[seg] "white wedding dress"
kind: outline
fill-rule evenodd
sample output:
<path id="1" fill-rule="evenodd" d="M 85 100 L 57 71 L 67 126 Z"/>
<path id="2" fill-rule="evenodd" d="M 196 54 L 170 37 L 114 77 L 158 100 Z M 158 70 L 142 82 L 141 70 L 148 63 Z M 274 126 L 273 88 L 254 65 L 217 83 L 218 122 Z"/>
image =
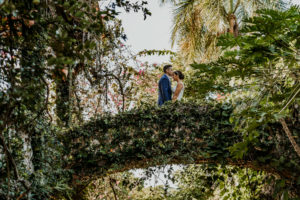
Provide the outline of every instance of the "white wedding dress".
<path id="1" fill-rule="evenodd" d="M 183 86 L 177 98 L 177 101 L 181 101 L 182 98 L 184 93 L 184 84 L 182 83 Z M 177 86 L 176 84 L 176 86 L 172 88 L 173 95 L 175 93 Z"/>

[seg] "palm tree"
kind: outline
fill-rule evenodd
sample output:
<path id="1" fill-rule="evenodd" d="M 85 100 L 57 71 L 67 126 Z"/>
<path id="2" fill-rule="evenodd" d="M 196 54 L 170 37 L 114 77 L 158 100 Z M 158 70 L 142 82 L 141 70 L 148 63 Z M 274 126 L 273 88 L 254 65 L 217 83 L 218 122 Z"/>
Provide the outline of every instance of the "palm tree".
<path id="1" fill-rule="evenodd" d="M 176 42 L 178 44 L 182 55 L 187 62 L 195 61 L 198 62 L 203 62 L 216 59 L 220 52 L 216 46 L 218 36 L 227 32 L 237 36 L 239 31 L 239 26 L 241 26 L 241 20 L 244 18 L 250 17 L 254 15 L 256 10 L 262 8 L 268 8 L 281 7 L 284 5 L 281 0 L 160 0 L 163 4 L 168 2 L 173 4 L 175 6 L 174 13 L 172 34 L 171 38 L 173 47 Z"/>

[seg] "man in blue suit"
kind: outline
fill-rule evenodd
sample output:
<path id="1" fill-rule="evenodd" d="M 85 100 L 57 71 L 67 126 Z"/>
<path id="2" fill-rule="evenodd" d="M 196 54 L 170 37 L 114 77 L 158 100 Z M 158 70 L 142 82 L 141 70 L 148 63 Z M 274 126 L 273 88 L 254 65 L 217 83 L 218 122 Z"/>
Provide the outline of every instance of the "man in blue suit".
<path id="1" fill-rule="evenodd" d="M 161 78 L 158 85 L 159 87 L 158 105 L 160 106 L 164 104 L 167 100 L 168 101 L 172 100 L 172 95 L 171 82 L 170 78 L 173 76 L 172 65 L 167 65 L 163 67 L 164 74 Z"/>

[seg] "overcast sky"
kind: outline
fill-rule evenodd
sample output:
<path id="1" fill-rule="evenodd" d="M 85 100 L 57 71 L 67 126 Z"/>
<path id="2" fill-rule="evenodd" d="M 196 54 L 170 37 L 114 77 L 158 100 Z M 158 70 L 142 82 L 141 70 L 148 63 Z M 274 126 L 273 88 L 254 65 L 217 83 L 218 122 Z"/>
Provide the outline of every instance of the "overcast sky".
<path id="1" fill-rule="evenodd" d="M 167 49 L 172 51 L 170 39 L 172 24 L 172 8 L 168 5 L 160 6 L 159 0 L 152 0 L 148 1 L 148 5 L 147 7 L 150 11 L 153 14 L 145 20 L 141 12 L 137 13 L 123 13 L 119 16 L 122 20 L 123 25 L 128 38 L 127 44 L 131 46 L 132 50 L 136 53 L 145 49 L 150 50 L 154 49 L 159 50 Z M 148 60 L 149 62 L 156 63 L 166 62 L 169 60 L 169 56 L 149 56 L 146 58 L 141 58 L 141 60 Z"/>

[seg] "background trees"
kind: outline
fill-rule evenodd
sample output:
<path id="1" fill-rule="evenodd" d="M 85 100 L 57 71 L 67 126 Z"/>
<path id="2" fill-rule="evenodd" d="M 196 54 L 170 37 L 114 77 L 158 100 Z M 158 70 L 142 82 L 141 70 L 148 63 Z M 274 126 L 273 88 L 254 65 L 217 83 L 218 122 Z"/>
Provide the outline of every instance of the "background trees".
<path id="1" fill-rule="evenodd" d="M 172 44 L 178 44 L 180 52 L 185 63 L 190 64 L 194 62 L 208 62 L 217 59 L 220 54 L 221 53 L 217 47 L 217 39 L 221 34 L 230 33 L 236 36 L 239 34 L 239 30 L 243 25 L 242 20 L 255 15 L 256 10 L 263 8 L 277 8 L 279 9 L 284 7 L 284 2 L 276 0 L 236 0 L 238 1 L 230 0 L 206 0 L 202 1 L 196 0 L 188 0 L 168 1 L 162 0 L 163 3 L 170 2 L 175 5 L 174 12 L 174 23 L 172 31 Z"/>
<path id="2" fill-rule="evenodd" d="M 156 97 L 155 84 L 160 72 L 158 66 L 138 63 L 137 56 L 132 54 L 123 43 L 126 38 L 119 20 L 115 19 L 117 6 L 126 10 L 142 11 L 145 17 L 150 14 L 143 2 L 133 4 L 122 0 L 113 1 L 109 7 L 100 11 L 96 1 L 36 1 L 4 0 L 0 6 L 0 54 L 0 145 L 0 199 L 47 199 L 51 198 L 80 199 L 80 191 L 74 191 L 73 185 L 80 181 L 74 172 L 73 156 L 67 156 L 79 149 L 68 148 L 64 142 L 68 131 L 103 112 L 118 113 L 143 104 L 142 102 L 155 102 Z M 187 83 L 187 97 L 202 102 L 209 102 L 208 97 L 211 92 L 218 92 L 228 96 L 223 101 L 234 105 L 234 113 L 230 118 L 243 140 L 231 145 L 231 151 L 238 159 L 247 156 L 250 148 L 263 152 L 265 147 L 257 146 L 261 139 L 267 137 L 258 128 L 285 119 L 285 131 L 290 130 L 289 139 L 294 141 L 294 147 L 299 144 L 298 130 L 299 126 L 299 8 L 294 7 L 286 11 L 266 10 L 254 12 L 257 8 L 264 7 L 266 2 L 254 1 L 174 1 L 178 7 L 173 34 L 174 42 L 177 37 L 183 50 L 173 57 L 174 63 L 188 65 L 189 59 L 208 63 L 194 64 Z M 154 194 L 159 198 L 177 198 L 192 197 L 200 198 L 215 195 L 209 192 L 212 186 L 218 188 L 222 197 L 260 198 L 262 188 L 266 185 L 270 186 L 274 198 L 294 198 L 289 181 L 277 179 L 274 185 L 264 182 L 269 176 L 263 173 L 238 169 L 233 171 L 228 167 L 205 167 L 192 167 L 177 176 L 180 187 L 178 191 L 166 192 L 165 188 L 159 187 Z M 294 154 L 279 148 L 279 159 L 261 157 L 259 161 L 268 163 L 272 166 L 284 169 L 297 164 Z M 220 186 L 229 183 L 227 176 L 231 173 L 236 175 L 239 183 L 243 183 L 241 191 L 231 189 L 221 194 L 224 189 Z M 269 138 L 287 146 L 286 137 L 282 138 L 283 128 L 279 127 Z M 246 19 L 239 35 L 235 34 L 242 23 L 242 18 L 253 14 L 257 17 Z M 117 193 L 123 197 L 129 194 L 125 183 Z M 193 177 L 185 178 L 190 172 L 200 176 L 199 180 Z M 150 190 L 144 189 L 142 194 L 151 195 Z M 221 58 L 215 48 L 223 49 Z M 218 41 L 220 47 L 215 47 L 219 35 L 223 36 Z M 137 190 L 134 197 L 143 198 Z M 252 5 L 251 10 L 245 9 L 247 3 Z M 187 187 L 191 182 L 196 183 L 193 187 Z M 77 155 L 79 160 L 87 155 Z M 130 181 L 136 181 L 130 174 Z M 251 191 L 251 196 L 243 191 Z M 116 197 L 111 192 L 108 197 Z M 83 181 L 89 182 L 95 177 Z M 228 27 L 230 34 L 226 34 Z M 216 62 L 209 63 L 210 59 Z"/>
<path id="3" fill-rule="evenodd" d="M 144 7 L 144 2 L 132 4 L 124 1 L 114 1 L 109 7 L 99 10 L 98 1 L 48 1 L 40 0 L 28 1 L 7 0 L 1 1 L 0 14 L 1 19 L 0 40 L 1 62 L 0 75 L 1 79 L 0 92 L 0 153 L 1 157 L 0 164 L 0 193 L 1 199 L 49 199 L 52 195 L 70 197 L 72 193 L 70 186 L 71 171 L 67 169 L 64 162 L 67 158 L 60 158 L 64 150 L 60 139 L 62 129 L 71 127 L 74 122 L 80 123 L 92 116 L 83 112 L 83 95 L 78 98 L 79 91 L 85 81 L 89 82 L 92 89 L 98 88 L 98 97 L 107 95 L 103 87 L 107 91 L 115 84 L 122 88 L 121 95 L 125 96 L 127 87 L 126 82 L 132 74 L 122 74 L 127 68 L 126 63 L 111 68 L 108 64 L 112 64 L 111 60 L 117 57 L 124 63 L 125 55 L 121 57 L 121 41 L 126 39 L 119 22 L 113 17 L 117 14 L 115 8 L 120 7 L 128 11 L 133 10 L 142 10 L 146 17 L 150 12 Z"/>
<path id="4" fill-rule="evenodd" d="M 220 57 L 218 62 L 213 63 L 209 65 L 203 64 L 195 64 L 194 67 L 198 69 L 198 75 L 206 76 L 208 82 L 202 81 L 208 86 L 207 91 L 212 91 L 215 89 L 230 95 L 229 99 L 236 107 L 236 113 L 232 116 L 232 120 L 242 132 L 247 135 L 244 143 L 238 145 L 246 145 L 247 142 L 255 142 L 255 137 L 259 135 L 256 129 L 260 125 L 276 121 L 285 117 L 289 117 L 291 121 L 291 125 L 295 126 L 299 119 L 299 114 L 297 110 L 299 102 L 298 96 L 299 74 L 299 57 L 298 59 L 299 39 L 299 8 L 293 7 L 286 11 L 263 10 L 258 12 L 260 15 L 244 21 L 247 23 L 241 31 L 244 35 L 237 37 L 233 37 L 230 35 L 225 36 L 219 41 L 223 48 L 230 50 L 225 51 L 224 56 Z M 239 152 L 239 156 L 243 155 L 244 146 L 239 149 L 237 144 L 232 150 Z M 201 88 L 201 85 L 196 86 Z"/>

